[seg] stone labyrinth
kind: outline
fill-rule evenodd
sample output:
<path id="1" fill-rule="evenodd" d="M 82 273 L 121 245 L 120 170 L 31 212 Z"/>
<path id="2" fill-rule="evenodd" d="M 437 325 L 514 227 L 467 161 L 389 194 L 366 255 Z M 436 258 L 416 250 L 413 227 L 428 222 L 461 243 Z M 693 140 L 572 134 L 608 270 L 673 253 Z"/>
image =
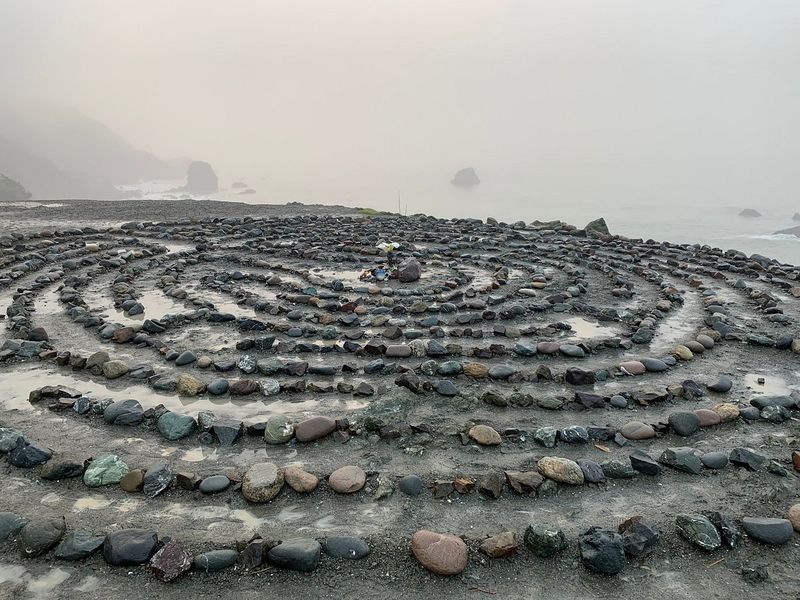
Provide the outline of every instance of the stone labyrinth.
<path id="1" fill-rule="evenodd" d="M 699 583 L 711 571 L 742 586 L 772 585 L 779 594 L 798 590 L 800 358 L 800 268 L 730 250 L 610 236 L 601 221 L 580 229 L 559 222 L 526 224 L 425 217 L 301 216 L 126 223 L 117 227 L 64 227 L 0 237 L 0 304 L 4 317 L 0 370 L 0 451 L 6 459 L 0 473 L 0 577 L 24 590 L 43 560 L 63 586 L 88 563 L 110 578 L 116 569 L 167 582 L 250 574 L 284 578 L 294 571 L 325 573 L 361 568 L 363 579 L 461 580 L 471 589 L 493 593 L 503 578 L 551 570 L 567 580 L 601 575 L 645 579 L 658 570 L 685 571 Z M 385 260 L 376 243 L 399 241 L 400 279 L 365 282 L 358 275 Z"/>

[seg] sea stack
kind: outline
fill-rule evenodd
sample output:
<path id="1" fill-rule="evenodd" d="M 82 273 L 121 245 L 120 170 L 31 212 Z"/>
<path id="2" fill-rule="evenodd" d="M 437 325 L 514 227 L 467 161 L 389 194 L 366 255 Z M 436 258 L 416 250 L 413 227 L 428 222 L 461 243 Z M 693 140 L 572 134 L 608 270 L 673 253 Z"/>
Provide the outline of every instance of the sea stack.
<path id="1" fill-rule="evenodd" d="M 191 193 L 212 193 L 218 191 L 218 179 L 213 169 L 209 163 L 202 161 L 194 161 L 188 166 L 187 177 L 187 183 L 184 190 Z"/>
<path id="2" fill-rule="evenodd" d="M 464 188 L 471 187 L 478 185 L 480 181 L 473 167 L 467 167 L 456 172 L 450 183 L 456 186 Z"/>

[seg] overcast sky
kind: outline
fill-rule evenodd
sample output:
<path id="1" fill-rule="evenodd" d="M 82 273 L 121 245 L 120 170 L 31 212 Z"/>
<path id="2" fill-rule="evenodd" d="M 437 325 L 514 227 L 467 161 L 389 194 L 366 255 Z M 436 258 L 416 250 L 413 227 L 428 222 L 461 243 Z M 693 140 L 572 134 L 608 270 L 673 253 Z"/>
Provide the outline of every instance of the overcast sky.
<path id="1" fill-rule="evenodd" d="M 0 79 L 4 96 L 22 104 L 40 101 L 72 107 L 109 125 L 137 146 L 163 157 L 186 156 L 208 160 L 229 179 L 252 174 L 347 180 L 360 177 L 450 176 L 456 168 L 473 164 L 479 172 L 518 178 L 533 173 L 553 187 L 586 177 L 586 185 L 624 189 L 628 181 L 789 197 L 800 189 L 800 3 L 796 0 L 587 0 L 583 1 L 423 0 L 0 0 Z"/>

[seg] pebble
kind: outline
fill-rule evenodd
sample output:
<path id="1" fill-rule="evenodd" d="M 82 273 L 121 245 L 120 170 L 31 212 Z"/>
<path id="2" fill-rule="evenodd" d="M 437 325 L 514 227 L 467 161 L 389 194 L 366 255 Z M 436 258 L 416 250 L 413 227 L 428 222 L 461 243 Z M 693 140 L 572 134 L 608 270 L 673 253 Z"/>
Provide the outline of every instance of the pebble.
<path id="1" fill-rule="evenodd" d="M 628 519 L 619 525 L 618 532 L 621 535 L 625 554 L 630 557 L 635 558 L 639 558 L 647 555 L 654 549 L 658 542 L 660 537 L 660 533 L 655 525 L 646 521 L 640 516 L 636 516 Z"/>
<path id="2" fill-rule="evenodd" d="M 678 435 L 684 437 L 690 436 L 699 430 L 700 426 L 700 419 L 694 412 L 676 412 L 669 415 L 668 422 L 673 431 Z"/>
<path id="3" fill-rule="evenodd" d="M 296 538 L 283 541 L 268 551 L 268 562 L 274 566 L 285 569 L 304 572 L 311 571 L 317 568 L 320 560 L 321 546 L 316 540 L 304 538 Z"/>
<path id="4" fill-rule="evenodd" d="M 551 557 L 565 549 L 568 545 L 567 539 L 564 533 L 556 527 L 542 524 L 532 524 L 527 527 L 524 534 L 524 542 L 527 548 L 539 557 L 546 558 Z"/>
<path id="5" fill-rule="evenodd" d="M 661 467 L 651 456 L 644 452 L 636 449 L 629 457 L 632 469 L 648 476 L 658 476 L 661 472 Z"/>
<path id="6" fill-rule="evenodd" d="M 66 525 L 64 517 L 40 519 L 27 522 L 20 530 L 19 535 L 18 544 L 23 557 L 34 557 L 42 555 L 58 545 L 66 530 Z"/>
<path id="7" fill-rule="evenodd" d="M 283 473 L 274 463 L 266 462 L 262 462 L 253 464 L 244 475 L 242 482 L 242 494 L 249 502 L 260 503 L 269 502 L 277 496 L 284 484 L 284 477 Z"/>
<path id="8" fill-rule="evenodd" d="M 721 539 L 719 533 L 709 519 L 702 515 L 696 514 L 679 514 L 676 519 L 676 525 L 679 533 L 686 539 L 697 546 L 705 550 L 715 550 L 721 546 Z"/>
<path id="9" fill-rule="evenodd" d="M 620 434 L 627 439 L 634 440 L 640 440 L 649 439 L 655 437 L 655 431 L 652 426 L 638 421 L 630 421 L 619 428 Z"/>
<path id="10" fill-rule="evenodd" d="M 468 433 L 469 437 L 479 444 L 487 446 L 493 446 L 500 445 L 502 441 L 500 434 L 494 429 L 486 425 L 479 424 L 472 427 Z"/>
<path id="11" fill-rule="evenodd" d="M 328 479 L 329 486 L 335 491 L 342 494 L 348 494 L 356 492 L 360 490 L 364 487 L 366 480 L 366 474 L 359 466 L 343 466 L 331 473 Z"/>
<path id="12" fill-rule="evenodd" d="M 95 553 L 103 544 L 105 540 L 105 535 L 97 536 L 85 531 L 71 531 L 66 534 L 56 549 L 54 554 L 56 559 L 65 560 L 81 560 L 89 557 Z"/>
<path id="13" fill-rule="evenodd" d="M 718 393 L 727 393 L 731 389 L 733 384 L 731 378 L 722 374 L 716 382 L 707 386 L 708 390 Z"/>
<path id="14" fill-rule="evenodd" d="M 135 493 L 143 491 L 145 471 L 142 469 L 134 469 L 127 472 L 120 481 L 120 488 L 129 493 Z"/>
<path id="15" fill-rule="evenodd" d="M 215 475 L 202 479 L 198 488 L 203 494 L 212 494 L 221 492 L 227 489 L 231 484 L 230 479 L 225 475 Z"/>
<path id="16" fill-rule="evenodd" d="M 176 540 L 170 540 L 150 558 L 149 568 L 157 579 L 162 582 L 169 582 L 174 580 L 183 574 L 189 571 L 192 566 L 192 558 L 183 544 Z"/>
<path id="17" fill-rule="evenodd" d="M 491 536 L 483 541 L 480 546 L 480 551 L 487 556 L 491 558 L 499 558 L 513 555 L 516 551 L 519 545 L 516 538 L 516 534 L 512 531 L 508 531 L 495 535 Z"/>
<path id="18" fill-rule="evenodd" d="M 700 427 L 708 427 L 717 425 L 722 422 L 720 415 L 712 410 L 708 409 L 698 409 L 692 412 L 699 418 Z"/>
<path id="19" fill-rule="evenodd" d="M 790 541 L 793 534 L 793 528 L 791 523 L 788 519 L 772 518 L 758 518 L 746 517 L 741 520 L 743 530 L 751 537 L 763 543 L 770 545 L 781 545 Z"/>
<path id="20" fill-rule="evenodd" d="M 143 491 L 146 496 L 152 498 L 158 495 L 170 487 L 172 480 L 173 474 L 166 462 L 160 461 L 151 465 L 146 469 L 143 481 Z"/>
<path id="21" fill-rule="evenodd" d="M 328 555 L 335 558 L 343 558 L 355 560 L 365 558 L 369 553 L 369 546 L 365 541 L 359 538 L 351 536 L 330 536 L 323 541 L 322 546 L 323 551 Z"/>
<path id="22" fill-rule="evenodd" d="M 264 438 L 267 444 L 282 444 L 288 442 L 294 434 L 294 426 L 291 420 L 284 415 L 280 414 L 270 415 L 267 421 L 264 430 Z"/>
<path id="23" fill-rule="evenodd" d="M 335 420 L 329 417 L 321 416 L 316 416 L 302 421 L 295 426 L 294 434 L 298 441 L 303 442 L 308 442 L 316 440 L 328 435 L 336 429 L 336 424 Z"/>
<path id="24" fill-rule="evenodd" d="M 117 566 L 142 564 L 147 562 L 157 550 L 158 544 L 157 534 L 153 531 L 145 529 L 122 529 L 108 534 L 103 545 L 103 558 L 109 564 Z"/>
<path id="25" fill-rule="evenodd" d="M 767 457 L 756 452 L 749 448 L 739 447 L 733 449 L 730 453 L 729 458 L 730 462 L 736 465 L 745 467 L 751 471 L 758 471 L 767 461 Z"/>
<path id="26" fill-rule="evenodd" d="M 597 527 L 593 527 L 579 536 L 579 549 L 582 561 L 591 570 L 599 573 L 612 575 L 621 572 L 626 564 L 625 552 L 622 537 L 619 533 Z"/>
<path id="27" fill-rule="evenodd" d="M 455 575 L 460 573 L 466 568 L 468 557 L 467 547 L 463 540 L 453 535 L 438 533 L 426 530 L 420 530 L 413 535 L 411 541 L 412 553 L 422 566 L 435 574 L 444 575 Z"/>
<path id="28" fill-rule="evenodd" d="M 295 491 L 299 493 L 309 493 L 315 490 L 318 485 L 319 479 L 314 475 L 296 466 L 289 466 L 284 469 L 284 478 L 287 485 Z"/>
<path id="29" fill-rule="evenodd" d="M 415 475 L 408 475 L 401 478 L 398 483 L 398 487 L 400 491 L 409 496 L 417 496 L 421 493 L 423 485 L 422 479 Z"/>
<path id="30" fill-rule="evenodd" d="M 0 542 L 7 540 L 15 535 L 24 527 L 27 522 L 27 520 L 11 512 L 0 512 Z"/>
<path id="31" fill-rule="evenodd" d="M 84 473 L 84 484 L 90 487 L 96 487 L 114 484 L 118 484 L 124 476 L 129 470 L 127 465 L 119 456 L 111 454 L 107 454 L 96 459 L 91 462 Z"/>
<path id="32" fill-rule="evenodd" d="M 196 431 L 198 425 L 192 416 L 168 411 L 159 417 L 157 424 L 158 429 L 162 436 L 168 440 L 173 441 L 187 437 Z"/>
<path id="33" fill-rule="evenodd" d="M 702 465 L 695 449 L 690 447 L 677 447 L 665 449 L 659 460 L 661 463 L 676 469 L 693 474 L 700 474 Z"/>
<path id="34" fill-rule="evenodd" d="M 576 462 L 569 459 L 558 457 L 544 457 L 537 462 L 537 468 L 542 475 L 557 482 L 573 485 L 580 485 L 584 483 L 584 477 L 583 472 L 580 467 Z"/>
<path id="35" fill-rule="evenodd" d="M 792 525 L 796 532 L 800 532 L 800 503 L 794 505 L 789 509 L 788 514 L 788 519 Z M 0 539 L 2 539 L 2 532 L 0 529 Z"/>
<path id="36" fill-rule="evenodd" d="M 194 557 L 192 564 L 194 570 L 201 571 L 207 573 L 214 573 L 235 565 L 238 557 L 236 550 L 228 549 L 221 549 L 207 552 L 198 555 Z"/>
<path id="37" fill-rule="evenodd" d="M 701 456 L 701 463 L 708 468 L 718 470 L 728 466 L 728 457 L 724 452 L 716 451 L 711 452 L 705 453 Z"/>

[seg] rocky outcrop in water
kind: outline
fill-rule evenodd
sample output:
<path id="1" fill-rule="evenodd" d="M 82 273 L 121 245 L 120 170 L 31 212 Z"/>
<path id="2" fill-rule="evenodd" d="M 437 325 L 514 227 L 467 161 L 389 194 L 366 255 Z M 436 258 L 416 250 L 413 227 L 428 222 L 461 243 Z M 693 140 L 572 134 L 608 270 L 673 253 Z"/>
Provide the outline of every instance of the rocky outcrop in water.
<path id="1" fill-rule="evenodd" d="M 190 193 L 212 193 L 218 191 L 218 179 L 213 169 L 209 163 L 202 161 L 193 161 L 189 166 L 187 172 L 187 183 L 184 189 Z"/>
<path id="2" fill-rule="evenodd" d="M 473 167 L 469 167 L 457 171 L 451 181 L 452 184 L 458 187 L 472 187 L 479 184 L 480 180 L 477 175 Z"/>
<path id="3" fill-rule="evenodd" d="M 748 208 L 744 208 L 739 214 L 739 216 L 752 218 L 761 217 L 762 215 L 761 213 L 754 209 Z"/>
<path id="4" fill-rule="evenodd" d="M 23 201 L 31 199 L 31 194 L 21 185 L 16 181 L 0 174 L 0 200 L 13 201 Z"/>

